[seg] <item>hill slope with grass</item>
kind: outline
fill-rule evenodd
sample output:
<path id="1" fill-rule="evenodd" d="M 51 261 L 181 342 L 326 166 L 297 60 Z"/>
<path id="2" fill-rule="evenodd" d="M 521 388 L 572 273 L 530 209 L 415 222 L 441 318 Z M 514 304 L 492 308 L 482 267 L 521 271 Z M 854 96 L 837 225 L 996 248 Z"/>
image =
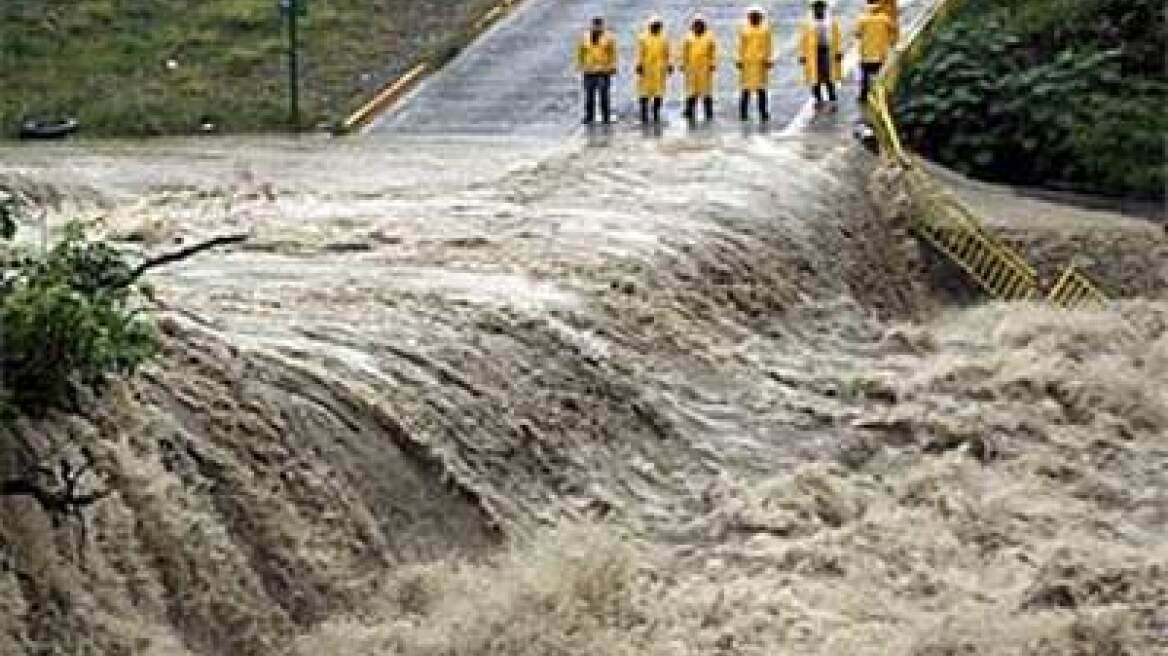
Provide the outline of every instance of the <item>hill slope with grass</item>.
<path id="1" fill-rule="evenodd" d="M 23 119 L 77 116 L 87 134 L 130 135 L 189 133 L 208 121 L 224 131 L 257 131 L 284 127 L 287 120 L 287 38 L 274 0 L 203 0 L 193 3 L 182 0 L 5 0 L 0 7 L 0 132 L 11 137 Z M 308 16 L 302 21 L 302 102 L 304 127 L 335 122 L 355 108 L 370 91 L 422 58 L 446 58 L 467 39 L 467 30 L 493 0 L 309 0 Z"/>

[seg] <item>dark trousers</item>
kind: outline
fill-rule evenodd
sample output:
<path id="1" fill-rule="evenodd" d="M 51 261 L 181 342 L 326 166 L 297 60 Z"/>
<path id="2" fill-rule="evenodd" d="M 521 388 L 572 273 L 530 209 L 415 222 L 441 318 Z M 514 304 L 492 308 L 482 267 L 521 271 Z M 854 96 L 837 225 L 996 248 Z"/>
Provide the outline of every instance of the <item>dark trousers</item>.
<path id="1" fill-rule="evenodd" d="M 689 96 L 686 100 L 683 116 L 690 121 L 696 120 L 696 109 L 699 97 L 695 96 Z M 712 121 L 714 117 L 714 107 L 712 97 L 705 96 L 701 98 L 706 121 Z"/>
<path id="2" fill-rule="evenodd" d="M 830 49 L 826 47 L 819 47 L 817 50 L 817 71 L 818 79 L 812 88 L 812 92 L 817 102 L 823 103 L 822 89 L 825 87 L 830 101 L 834 103 L 837 99 L 835 86 L 832 80 L 832 65 Z"/>
<path id="3" fill-rule="evenodd" d="M 822 90 L 826 87 L 828 100 L 834 102 L 837 100 L 836 91 L 834 83 L 828 79 L 826 80 L 822 79 L 819 83 L 812 87 L 812 92 L 816 101 L 822 103 L 823 101 L 823 97 Z"/>
<path id="4" fill-rule="evenodd" d="M 752 93 L 756 94 L 758 109 L 760 115 L 760 119 L 765 122 L 769 120 L 768 101 L 767 91 L 764 89 L 754 91 L 746 90 L 741 91 L 740 106 L 740 118 L 745 121 L 749 119 L 749 113 L 750 97 Z"/>
<path id="5" fill-rule="evenodd" d="M 882 62 L 863 62 L 861 65 L 861 80 L 859 100 L 862 103 L 866 101 L 871 85 L 872 80 L 879 74 L 883 64 Z"/>
<path id="6" fill-rule="evenodd" d="M 650 123 L 650 107 L 652 110 L 652 121 L 657 123 L 661 122 L 661 112 L 663 101 L 662 97 L 640 97 L 640 104 L 641 121 L 644 123 Z"/>
<path id="7" fill-rule="evenodd" d="M 583 75 L 583 81 L 585 97 L 585 122 L 591 123 L 595 120 L 597 99 L 599 99 L 602 120 L 607 124 L 611 119 L 611 75 L 607 73 L 588 73 Z"/>

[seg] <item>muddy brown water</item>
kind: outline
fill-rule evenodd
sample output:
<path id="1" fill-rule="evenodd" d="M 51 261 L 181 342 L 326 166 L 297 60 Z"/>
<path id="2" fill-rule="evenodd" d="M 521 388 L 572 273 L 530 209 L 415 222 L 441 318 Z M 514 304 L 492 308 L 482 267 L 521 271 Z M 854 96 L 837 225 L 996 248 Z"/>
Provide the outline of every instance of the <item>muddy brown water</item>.
<path id="1" fill-rule="evenodd" d="M 1168 311 L 1163 299 L 1168 267 L 1144 225 L 1111 232 L 1061 229 L 1010 235 L 1055 262 L 1105 244 L 1090 272 L 1128 300 L 1072 314 L 1026 305 L 952 306 L 928 284 L 928 261 L 906 232 L 904 192 L 895 176 L 846 140 L 847 118 L 818 121 L 798 138 L 719 128 L 644 139 L 628 129 L 564 140 L 575 115 L 560 106 L 503 130 L 461 130 L 438 99 L 424 138 L 399 134 L 364 140 L 229 138 L 6 147 L 0 155 L 0 182 L 42 209 L 52 230 L 69 218 L 101 219 L 104 233 L 143 253 L 156 253 L 215 234 L 248 232 L 246 245 L 186 261 L 152 277 L 165 353 L 132 380 L 114 384 L 79 415 L 24 421 L 0 430 L 0 476 L 91 450 L 111 494 L 84 515 L 56 525 L 28 498 L 0 498 L 0 654 L 534 656 L 1155 654 L 1168 651 Z M 414 96 L 417 102 L 475 72 L 473 52 Z M 536 0 L 518 22 L 553 16 Z M 612 11 L 632 15 L 637 3 L 613 3 Z M 557 77 L 553 99 L 574 93 Z"/>
<path id="2" fill-rule="evenodd" d="M 895 180 L 844 140 L 676 136 L 658 140 L 615 138 L 608 147 L 495 138 L 405 139 L 367 144 L 257 140 L 66 146 L 5 154 L 6 182 L 45 203 L 54 226 L 67 216 L 103 216 L 108 233 L 150 253 L 212 234 L 246 229 L 253 236 L 243 247 L 190 260 L 155 277 L 167 352 L 133 381 L 118 385 L 81 416 L 22 423 L 9 431 L 1 464 L 11 472 L 31 458 L 74 454 L 81 443 L 94 449 L 117 492 L 89 512 L 85 546 L 75 523 L 55 528 L 33 502 L 6 498 L 0 523 L 3 653 L 113 654 L 733 654 L 1154 653 L 1165 644 L 1168 319 L 1163 301 L 1132 301 L 1096 312 L 1056 313 L 1037 307 L 944 308 L 922 283 L 920 254 L 904 230 Z"/>

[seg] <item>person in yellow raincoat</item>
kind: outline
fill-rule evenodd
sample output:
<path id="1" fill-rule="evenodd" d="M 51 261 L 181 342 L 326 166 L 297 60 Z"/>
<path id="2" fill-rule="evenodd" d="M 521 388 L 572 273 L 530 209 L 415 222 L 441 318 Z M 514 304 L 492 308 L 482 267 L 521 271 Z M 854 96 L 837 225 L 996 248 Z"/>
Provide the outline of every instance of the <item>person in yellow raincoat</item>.
<path id="1" fill-rule="evenodd" d="M 738 35 L 737 66 L 739 70 L 741 94 L 740 103 L 740 118 L 744 121 L 749 120 L 749 107 L 752 93 L 756 94 L 760 119 L 763 123 L 769 121 L 767 90 L 769 85 L 770 70 L 773 66 L 773 41 L 771 25 L 766 19 L 762 8 L 756 5 L 748 8 L 746 22 L 741 28 Z"/>
<path id="2" fill-rule="evenodd" d="M 837 99 L 835 84 L 842 80 L 842 62 L 843 58 L 841 30 L 838 20 L 828 14 L 826 0 L 811 0 L 812 15 L 804 22 L 800 36 L 799 61 L 804 67 L 805 82 L 811 87 L 817 109 L 821 109 L 825 106 L 823 90 L 827 91 L 827 108 L 834 112 Z"/>
<path id="3" fill-rule="evenodd" d="M 862 104 L 866 101 L 871 84 L 871 80 L 878 75 L 887 57 L 895 38 L 893 25 L 889 17 L 880 11 L 881 0 L 867 0 L 867 10 L 858 20 L 855 32 L 859 42 L 861 79 L 859 100 Z"/>
<path id="4" fill-rule="evenodd" d="M 699 99 L 703 102 L 706 120 L 710 121 L 714 118 L 713 97 L 713 86 L 716 67 L 717 49 L 716 41 L 708 29 L 705 19 L 699 14 L 693 19 L 690 31 L 684 39 L 681 50 L 681 65 L 685 74 L 686 88 L 686 102 L 684 114 L 685 118 L 692 121 L 696 119 L 696 106 Z"/>
<path id="5" fill-rule="evenodd" d="M 652 110 L 652 120 L 656 123 L 661 122 L 661 110 L 666 89 L 667 76 L 672 73 L 673 68 L 670 56 L 670 46 L 664 31 L 663 19 L 655 15 L 650 18 L 646 28 L 638 38 L 637 48 L 636 71 L 638 78 L 638 93 L 640 104 L 641 121 L 647 125 L 650 121 L 650 105 Z"/>
<path id="6" fill-rule="evenodd" d="M 598 16 L 592 19 L 589 32 L 581 39 L 577 49 L 577 66 L 582 76 L 585 96 L 585 112 L 584 123 L 591 123 L 595 120 L 597 100 L 599 101 L 603 122 L 607 124 L 611 122 L 611 79 L 617 69 L 617 49 L 615 39 L 605 27 L 604 19 Z"/>
<path id="7" fill-rule="evenodd" d="M 899 41 L 900 29 L 900 24 L 898 0 L 878 0 L 877 4 L 880 12 L 887 16 L 892 25 L 892 44 L 894 45 Z"/>

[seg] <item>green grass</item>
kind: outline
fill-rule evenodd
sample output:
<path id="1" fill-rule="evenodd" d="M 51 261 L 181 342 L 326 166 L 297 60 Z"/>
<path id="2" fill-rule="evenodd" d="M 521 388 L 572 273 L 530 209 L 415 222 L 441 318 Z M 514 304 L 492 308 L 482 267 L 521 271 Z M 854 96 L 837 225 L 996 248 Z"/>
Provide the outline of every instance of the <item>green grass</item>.
<path id="1" fill-rule="evenodd" d="M 0 134 L 12 136 L 24 118 L 77 116 L 88 135 L 153 135 L 197 132 L 204 119 L 229 132 L 261 131 L 287 128 L 286 35 L 273 0 L 2 0 L 0 12 Z M 495 0 L 309 0 L 309 16 L 302 21 L 302 128 L 340 122 L 377 87 L 423 58 L 434 59 L 469 39 L 468 28 Z M 166 61 L 173 58 L 179 66 L 168 71 Z"/>

